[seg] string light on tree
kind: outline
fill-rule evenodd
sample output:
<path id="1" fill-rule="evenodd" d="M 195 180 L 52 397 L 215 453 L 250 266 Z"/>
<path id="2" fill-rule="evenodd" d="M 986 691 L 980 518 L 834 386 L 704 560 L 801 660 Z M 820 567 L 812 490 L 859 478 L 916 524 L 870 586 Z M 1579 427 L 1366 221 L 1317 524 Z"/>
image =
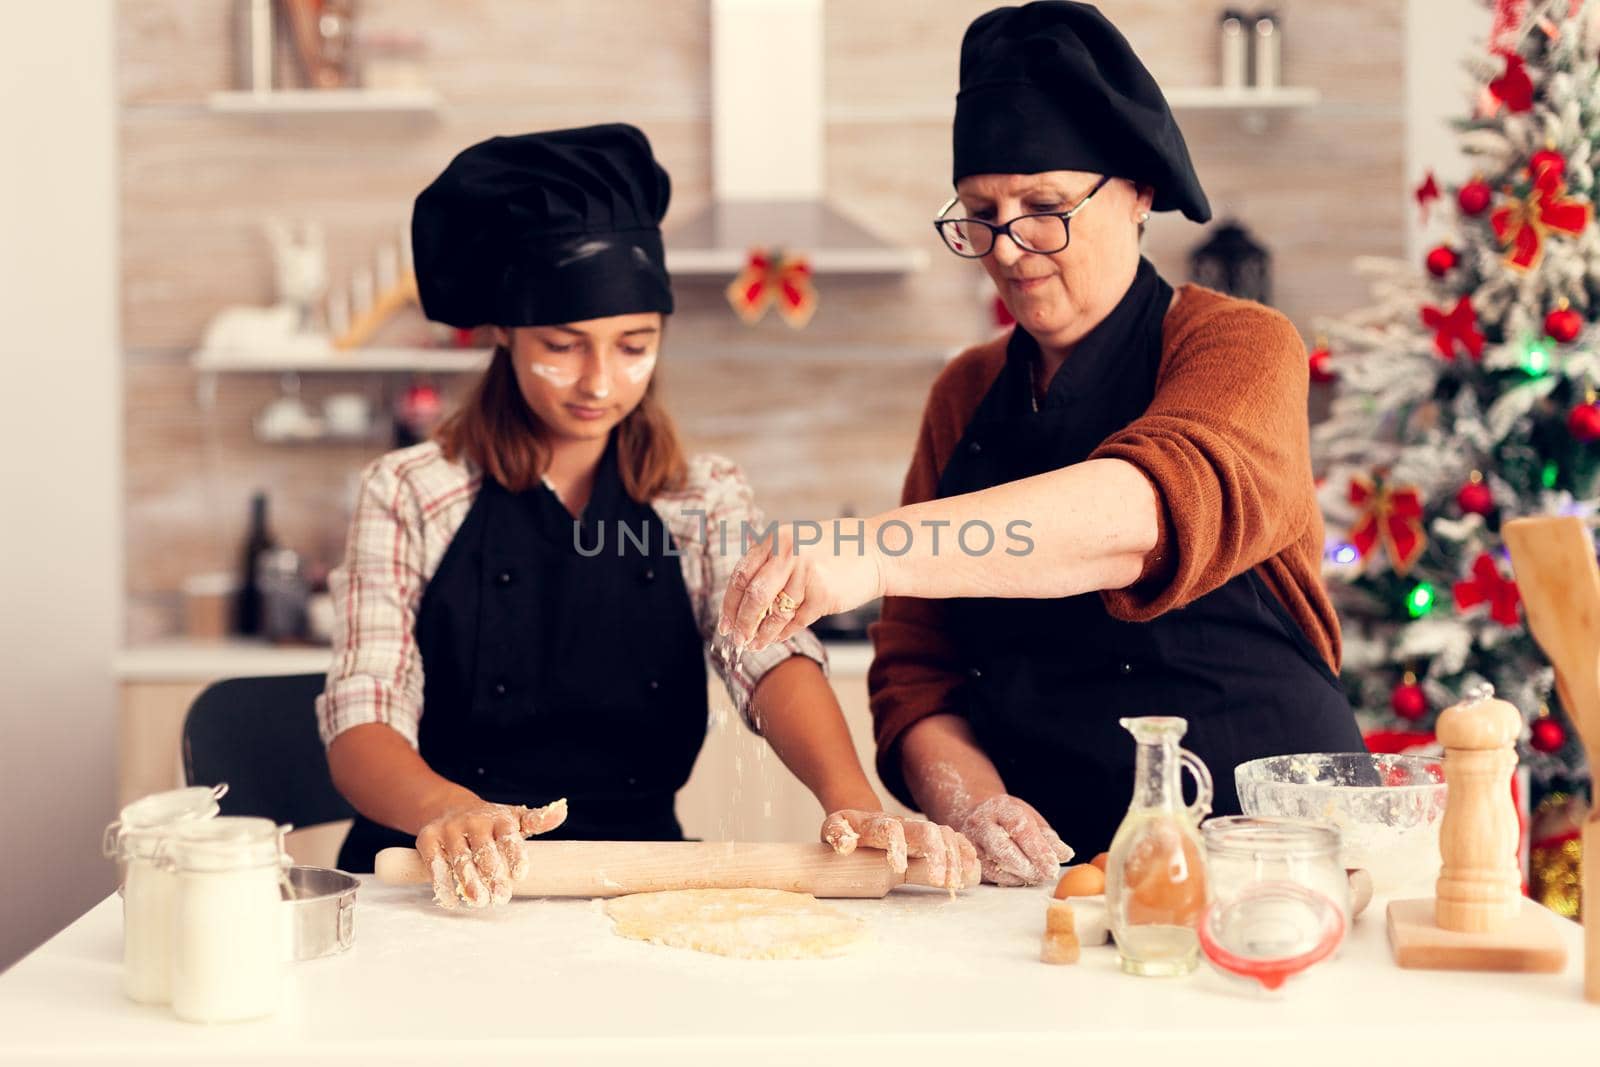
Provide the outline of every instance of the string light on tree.
<path id="1" fill-rule="evenodd" d="M 1434 588 L 1429 582 L 1418 582 L 1411 590 L 1406 599 L 1406 610 L 1412 619 L 1419 619 L 1424 617 L 1432 611 L 1436 596 Z"/>
<path id="2" fill-rule="evenodd" d="M 1523 347 L 1519 362 L 1521 368 L 1529 377 L 1536 378 L 1542 377 L 1550 371 L 1552 359 L 1552 352 L 1549 338 L 1530 338 Z"/>

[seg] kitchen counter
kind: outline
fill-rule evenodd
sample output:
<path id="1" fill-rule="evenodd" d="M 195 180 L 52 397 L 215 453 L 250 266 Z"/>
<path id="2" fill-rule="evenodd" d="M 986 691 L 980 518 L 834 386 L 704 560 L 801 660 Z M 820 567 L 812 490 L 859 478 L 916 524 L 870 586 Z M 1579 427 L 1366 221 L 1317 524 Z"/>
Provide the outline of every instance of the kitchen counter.
<path id="1" fill-rule="evenodd" d="M 282 1061 L 397 1064 L 574 1062 L 612 1064 L 836 1064 L 979 1065 L 1105 1061 L 1111 1065 L 1226 1063 L 1323 1064 L 1581 1062 L 1600 1046 L 1600 1007 L 1581 1001 L 1579 926 L 1561 922 L 1572 958 L 1561 976 L 1402 971 L 1390 962 L 1379 903 L 1358 921 L 1341 954 L 1272 996 L 1241 988 L 1207 969 L 1184 979 L 1138 979 L 1120 974 L 1112 947 L 1088 949 L 1077 966 L 1053 967 L 1036 962 L 1046 892 L 983 887 L 956 899 L 931 890 L 896 890 L 887 900 L 834 902 L 869 923 L 875 940 L 846 958 L 821 961 L 739 961 L 614 938 L 598 902 L 519 900 L 501 912 L 453 913 L 434 908 L 424 887 L 383 887 L 368 880 L 358 892 L 355 947 L 343 956 L 294 965 L 282 1011 L 269 1021 L 208 1028 L 178 1022 L 164 1009 L 133 1005 L 120 992 L 120 913 L 111 896 L 0 978 L 0 1062 L 107 1061 L 224 1064 Z"/>
<path id="2" fill-rule="evenodd" d="M 211 641 L 174 639 L 131 647 L 118 653 L 113 661 L 114 676 L 121 682 L 143 682 L 166 683 L 207 682 L 220 678 L 327 672 L 332 649 L 320 646 L 280 646 L 242 639 Z M 865 675 L 873 654 L 868 641 L 824 641 L 832 674 L 849 677 Z"/>

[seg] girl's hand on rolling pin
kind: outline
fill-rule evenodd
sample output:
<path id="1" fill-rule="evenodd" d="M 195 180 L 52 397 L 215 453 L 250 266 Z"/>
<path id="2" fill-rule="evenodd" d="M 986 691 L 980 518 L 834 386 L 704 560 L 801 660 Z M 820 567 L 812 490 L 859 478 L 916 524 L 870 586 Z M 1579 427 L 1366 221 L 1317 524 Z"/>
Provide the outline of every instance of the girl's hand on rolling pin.
<path id="1" fill-rule="evenodd" d="M 512 882 L 527 872 L 522 843 L 525 838 L 558 828 L 567 818 L 567 801 L 562 799 L 539 809 L 483 802 L 451 810 L 424 826 L 417 836 L 416 849 L 431 874 L 436 904 L 454 909 L 463 899 L 469 908 L 507 903 L 512 897 Z"/>
<path id="2" fill-rule="evenodd" d="M 903 819 L 881 811 L 843 810 L 827 815 L 821 831 L 822 840 L 841 855 L 849 855 L 858 845 L 885 850 L 892 871 L 902 874 L 907 870 L 907 856 L 925 860 L 932 885 L 953 890 L 977 885 L 980 878 L 978 854 L 972 843 L 952 828 L 920 819 Z"/>
<path id="3" fill-rule="evenodd" d="M 961 830 L 975 845 L 981 860 L 983 880 L 1002 886 L 1037 885 L 1056 878 L 1061 864 L 1070 860 L 1075 853 L 1056 834 L 1045 819 L 1030 805 L 1016 797 L 1003 794 L 993 796 L 976 806 L 961 822 Z"/>

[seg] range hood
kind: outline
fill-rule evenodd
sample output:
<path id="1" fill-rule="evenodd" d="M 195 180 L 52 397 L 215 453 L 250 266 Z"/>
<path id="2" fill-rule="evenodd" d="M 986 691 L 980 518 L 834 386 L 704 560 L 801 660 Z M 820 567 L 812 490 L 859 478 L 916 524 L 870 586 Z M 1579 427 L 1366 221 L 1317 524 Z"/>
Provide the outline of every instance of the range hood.
<path id="1" fill-rule="evenodd" d="M 733 276 L 744 266 L 752 246 L 805 253 L 815 273 L 906 273 L 926 266 L 926 251 L 894 245 L 831 206 L 824 197 L 823 44 L 823 0 L 712 0 L 712 55 L 713 203 L 701 213 L 665 233 L 667 267 L 676 276 Z"/>

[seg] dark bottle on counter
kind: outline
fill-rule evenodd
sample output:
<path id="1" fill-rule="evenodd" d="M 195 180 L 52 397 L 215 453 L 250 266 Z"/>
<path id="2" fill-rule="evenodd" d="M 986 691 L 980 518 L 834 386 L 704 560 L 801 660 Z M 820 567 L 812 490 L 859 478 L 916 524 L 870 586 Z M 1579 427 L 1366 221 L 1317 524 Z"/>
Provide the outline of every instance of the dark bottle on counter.
<path id="1" fill-rule="evenodd" d="M 250 526 L 243 554 L 241 583 L 237 610 L 237 627 L 240 634 L 254 637 L 262 632 L 262 597 L 258 576 L 261 557 L 278 546 L 267 527 L 267 498 L 265 493 L 257 492 L 252 497 Z"/>

